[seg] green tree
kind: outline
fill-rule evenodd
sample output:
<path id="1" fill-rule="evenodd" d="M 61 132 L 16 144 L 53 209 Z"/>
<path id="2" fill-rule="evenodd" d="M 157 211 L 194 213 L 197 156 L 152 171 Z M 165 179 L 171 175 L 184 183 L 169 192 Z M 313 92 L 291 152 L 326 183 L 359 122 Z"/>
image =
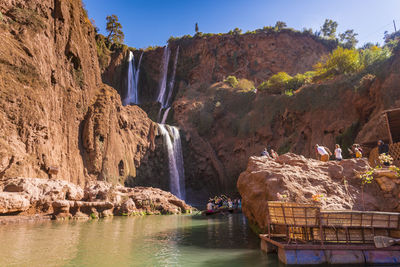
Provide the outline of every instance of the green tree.
<path id="1" fill-rule="evenodd" d="M 117 16 L 113 14 L 113 15 L 105 17 L 107 22 L 106 25 L 106 29 L 108 33 L 109 33 L 107 37 L 107 41 L 114 44 L 122 44 L 124 39 L 124 34 L 122 31 L 122 25 L 120 24 Z"/>
<path id="2" fill-rule="evenodd" d="M 279 31 L 287 27 L 287 24 L 285 22 L 281 21 L 277 21 L 275 25 L 275 30 Z"/>
<path id="3" fill-rule="evenodd" d="M 289 83 L 292 78 L 290 75 L 285 72 L 280 72 L 270 77 L 268 81 L 264 82 L 257 87 L 261 91 L 265 91 L 271 94 L 280 94 L 286 91 Z"/>
<path id="4" fill-rule="evenodd" d="M 242 34 L 242 29 L 238 28 L 236 28 L 234 29 L 229 31 L 228 34 L 233 35 L 238 35 Z"/>
<path id="5" fill-rule="evenodd" d="M 336 38 L 336 31 L 338 24 L 337 22 L 330 19 L 326 19 L 322 27 L 321 26 L 321 31 L 324 37 L 328 37 L 328 38 L 332 39 Z"/>
<path id="6" fill-rule="evenodd" d="M 316 72 L 316 76 L 320 78 L 329 78 L 336 75 L 340 74 L 344 74 L 353 73 L 357 71 L 362 67 L 360 63 L 360 57 L 358 51 L 354 49 L 346 49 L 342 47 L 338 47 L 328 56 L 324 62 L 320 62 L 315 65 L 314 68 Z"/>
<path id="7" fill-rule="evenodd" d="M 355 47 L 358 42 L 359 41 L 355 38 L 358 34 L 353 31 L 355 30 L 347 30 L 343 33 L 339 34 L 340 42 L 342 42 L 344 48 L 351 49 Z"/>
<path id="8" fill-rule="evenodd" d="M 195 32 L 198 33 L 199 31 L 198 23 L 196 21 L 195 26 Z"/>

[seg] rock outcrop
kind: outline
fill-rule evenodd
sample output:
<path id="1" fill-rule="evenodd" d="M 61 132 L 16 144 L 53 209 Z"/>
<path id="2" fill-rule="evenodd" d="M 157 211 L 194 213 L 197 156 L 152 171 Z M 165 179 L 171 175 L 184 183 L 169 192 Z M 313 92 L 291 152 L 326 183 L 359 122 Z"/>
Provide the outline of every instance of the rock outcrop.
<path id="1" fill-rule="evenodd" d="M 154 137 L 154 124 L 139 107 L 122 107 L 119 95 L 114 89 L 102 83 L 96 48 L 95 31 L 80 0 L 63 1 L 59 0 L 29 1 L 20 0 L 0 2 L 0 11 L 2 15 L 0 22 L 0 35 L 2 42 L 0 52 L 0 180 L 6 180 L 16 176 L 61 179 L 83 186 L 90 180 L 105 180 L 113 183 L 122 182 L 128 177 L 135 176 L 136 169 L 147 150 L 151 149 Z"/>
<path id="2" fill-rule="evenodd" d="M 256 224 L 261 228 L 266 227 L 267 201 L 288 201 L 300 203 L 314 203 L 313 196 L 323 195 L 319 201 L 323 209 L 334 210 L 350 209 L 359 210 L 397 211 L 400 209 L 399 198 L 393 194 L 387 195 L 388 191 L 397 192 L 388 182 L 384 186 L 380 179 L 389 174 L 376 174 L 378 178 L 370 184 L 364 184 L 364 193 L 362 193 L 362 181 L 359 175 L 369 169 L 369 165 L 366 159 L 347 159 L 339 162 L 335 161 L 323 162 L 290 153 L 286 153 L 275 160 L 265 157 L 250 157 L 246 171 L 242 172 L 237 183 L 237 187 L 242 197 L 242 207 L 243 211 L 250 222 Z"/>
<path id="3" fill-rule="evenodd" d="M 106 182 L 98 181 L 89 183 L 84 189 L 77 185 L 63 180 L 54 180 L 34 178 L 12 178 L 3 183 L 0 188 L 0 214 L 18 214 L 22 215 L 37 214 L 47 214 L 52 213 L 55 219 L 68 218 L 75 218 L 104 217 L 115 215 L 156 214 L 177 214 L 191 212 L 191 207 L 170 193 L 156 188 L 146 187 L 128 188 L 118 185 L 113 185 Z"/>

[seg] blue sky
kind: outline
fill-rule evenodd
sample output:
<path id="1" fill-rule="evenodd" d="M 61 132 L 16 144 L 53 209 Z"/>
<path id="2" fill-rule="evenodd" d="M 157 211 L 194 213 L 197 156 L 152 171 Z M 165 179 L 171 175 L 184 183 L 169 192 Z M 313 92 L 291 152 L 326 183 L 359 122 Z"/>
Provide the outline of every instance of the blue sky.
<path id="1" fill-rule="evenodd" d="M 107 15 L 116 14 L 121 22 L 125 36 L 125 44 L 137 48 L 141 48 L 158 45 L 163 47 L 170 36 L 181 36 L 187 34 L 194 35 L 194 24 L 198 22 L 200 31 L 213 33 L 226 32 L 237 27 L 245 31 L 274 25 L 277 20 L 285 21 L 289 27 L 301 30 L 304 27 L 308 28 L 319 29 L 327 17 L 338 22 L 338 33 L 343 32 L 348 29 L 354 29 L 358 33 L 359 45 L 369 41 L 383 43 L 383 34 L 385 30 L 390 32 L 394 31 L 392 19 L 395 19 L 397 28 L 400 29 L 400 0 L 260 0 L 169 0 L 83 0 L 90 18 L 94 19 L 101 33 L 105 34 L 105 19 Z"/>

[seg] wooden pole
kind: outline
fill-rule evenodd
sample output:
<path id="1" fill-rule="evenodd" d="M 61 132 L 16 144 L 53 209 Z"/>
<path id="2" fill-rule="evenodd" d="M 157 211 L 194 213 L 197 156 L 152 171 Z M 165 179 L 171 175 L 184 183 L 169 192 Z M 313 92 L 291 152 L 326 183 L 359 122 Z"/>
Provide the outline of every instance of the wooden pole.
<path id="1" fill-rule="evenodd" d="M 388 131 L 389 139 L 390 144 L 393 144 L 393 142 L 390 128 L 389 121 L 387 113 L 385 113 L 385 116 L 384 114 L 386 120 L 387 130 Z"/>
<path id="2" fill-rule="evenodd" d="M 395 20 L 393 20 L 394 28 L 395 33 L 397 31 L 396 27 Z"/>

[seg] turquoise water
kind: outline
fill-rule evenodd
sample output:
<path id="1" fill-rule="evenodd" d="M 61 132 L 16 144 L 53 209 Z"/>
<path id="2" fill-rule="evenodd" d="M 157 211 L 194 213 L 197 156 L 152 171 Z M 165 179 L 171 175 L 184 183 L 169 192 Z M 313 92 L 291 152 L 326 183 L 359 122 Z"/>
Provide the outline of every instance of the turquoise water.
<path id="1" fill-rule="evenodd" d="M 81 222 L 77 221 L 59 222 L 45 222 L 0 226 L 0 266 L 255 266 L 278 266 L 278 261 L 276 255 L 266 255 L 259 250 L 259 240 L 250 230 L 242 213 L 223 216 L 154 216 L 132 217 L 118 217 L 107 219 Z"/>

